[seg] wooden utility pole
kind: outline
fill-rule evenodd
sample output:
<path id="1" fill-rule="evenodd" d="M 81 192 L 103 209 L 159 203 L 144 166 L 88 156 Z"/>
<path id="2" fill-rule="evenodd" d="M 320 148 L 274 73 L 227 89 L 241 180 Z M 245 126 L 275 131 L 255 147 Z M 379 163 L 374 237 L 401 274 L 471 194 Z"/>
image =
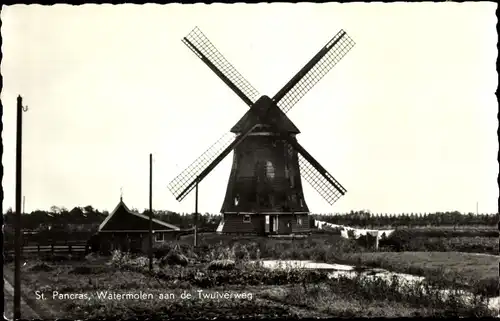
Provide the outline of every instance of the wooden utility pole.
<path id="1" fill-rule="evenodd" d="M 199 183 L 198 178 L 196 178 L 195 193 L 195 205 L 194 224 L 194 247 L 197 247 L 198 242 L 197 241 L 197 234 L 198 216 L 198 187 Z"/>
<path id="2" fill-rule="evenodd" d="M 17 129 L 16 148 L 16 186 L 15 205 L 16 209 L 15 218 L 15 269 L 14 292 L 14 319 L 16 320 L 21 319 L 21 308 L 20 304 L 21 294 L 21 279 L 20 275 L 21 253 L 21 207 L 22 185 L 22 177 L 21 173 L 22 169 L 22 113 L 27 111 L 27 107 L 22 107 L 22 96 L 17 96 Z"/>
<path id="3" fill-rule="evenodd" d="M 1 222 L 0 220 L 1 228 L 1 236 L 2 240 L 1 244 L 2 254 L 2 263 L 0 267 L 0 272 L 2 276 L 1 287 L 1 298 L 0 296 L 2 310 L 1 310 L 3 318 L 4 321 L 8 319 L 5 316 L 5 282 L 3 277 L 4 273 L 5 252 L 4 235 L 4 216 L 2 212 L 1 215 Z M 0 108 L 1 108 L 2 113 L 3 115 L 3 104 Z"/>
<path id="4" fill-rule="evenodd" d="M 2 243 L 1 241 L 2 247 L 1 245 L 2 253 L 2 263 L 0 267 L 0 272 L 2 276 L 1 287 L 1 298 L 0 296 L 2 310 L 1 311 L 3 316 L 3 320 L 5 321 L 6 320 L 5 313 L 5 282 L 3 277 L 4 273 L 4 269 L 5 255 L 4 256 L 5 249 L 5 245 L 3 241 L 4 239 L 4 216 L 2 212 L 1 215 L 1 222 L 0 220 L 1 226 L 1 231 Z"/>
<path id="5" fill-rule="evenodd" d="M 152 271 L 153 269 L 153 237 L 152 228 L 153 224 L 152 220 L 153 216 L 152 205 L 152 154 L 150 154 L 149 161 L 150 165 L 149 178 L 149 270 Z"/>

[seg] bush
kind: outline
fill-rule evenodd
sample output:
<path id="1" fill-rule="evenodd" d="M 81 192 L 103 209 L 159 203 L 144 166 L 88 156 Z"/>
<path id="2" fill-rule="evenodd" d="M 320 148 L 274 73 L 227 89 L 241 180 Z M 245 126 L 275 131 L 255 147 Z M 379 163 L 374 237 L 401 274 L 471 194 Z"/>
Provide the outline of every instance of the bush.
<path id="1" fill-rule="evenodd" d="M 234 251 L 235 253 L 236 260 L 245 261 L 247 261 L 251 259 L 251 253 L 249 249 L 247 244 L 241 244 L 236 246 Z"/>
<path id="2" fill-rule="evenodd" d="M 209 269 L 207 270 L 231 270 L 235 268 L 235 261 L 231 260 L 215 260 L 210 262 L 207 268 Z"/>
<path id="3" fill-rule="evenodd" d="M 199 256 L 199 261 L 208 263 L 213 260 L 228 259 L 237 261 L 256 260 L 265 258 L 274 259 L 288 259 L 335 260 L 338 253 L 351 252 L 359 252 L 365 250 L 352 240 L 345 239 L 334 233 L 327 233 L 321 232 L 312 236 L 308 239 L 300 240 L 282 240 L 256 236 L 238 236 L 211 234 L 206 234 L 200 235 L 198 248 L 193 249 Z M 188 245 L 192 248 L 191 244 Z"/>
<path id="4" fill-rule="evenodd" d="M 69 255 L 50 254 L 49 254 L 42 256 L 42 258 L 43 261 L 54 262 L 62 262 L 71 260 L 73 258 Z"/>
<path id="5" fill-rule="evenodd" d="M 172 250 L 172 251 L 168 253 L 165 257 L 160 260 L 160 264 L 161 266 L 166 265 L 174 265 L 187 266 L 189 262 L 188 258 L 184 255 L 182 254 L 177 251 Z"/>
<path id="6" fill-rule="evenodd" d="M 320 309 L 328 313 L 336 315 L 339 311 L 336 305 L 340 297 L 362 302 L 367 306 L 376 306 L 369 303 L 383 301 L 400 302 L 419 309 L 425 313 L 435 316 L 465 316 L 472 317 L 491 316 L 492 312 L 488 310 L 485 300 L 477 297 L 468 303 L 458 291 L 452 290 L 449 295 L 443 296 L 440 287 L 433 287 L 425 281 L 421 282 L 406 282 L 395 277 L 391 279 L 385 279 L 380 277 L 366 278 L 358 274 L 354 278 L 343 276 L 331 279 L 322 284 L 308 287 L 296 285 L 288 289 L 282 297 L 282 302 L 314 309 Z M 345 311 L 343 306 L 341 312 Z"/>
<path id="7" fill-rule="evenodd" d="M 105 273 L 109 272 L 109 269 L 105 266 L 77 266 L 70 270 L 69 273 L 72 274 L 91 275 L 96 274 Z"/>
<path id="8" fill-rule="evenodd" d="M 336 235 L 341 235 L 341 231 L 344 229 L 341 227 L 331 227 L 325 224 L 326 225 L 323 225 L 321 229 L 318 229 L 314 231 L 315 234 L 319 234 Z"/>
<path id="9" fill-rule="evenodd" d="M 382 239 L 379 242 L 379 247 L 384 248 L 388 248 L 395 251 L 399 252 L 401 251 L 405 251 L 406 248 L 414 235 L 410 232 L 406 230 L 395 230 L 388 238 Z"/>
<path id="10" fill-rule="evenodd" d="M 171 242 L 166 242 L 159 245 L 155 245 L 153 248 L 153 254 L 155 258 L 159 259 L 166 256 L 175 248 L 175 244 Z"/>
<path id="11" fill-rule="evenodd" d="M 51 266 L 44 262 L 40 262 L 33 265 L 30 269 L 30 271 L 38 271 L 49 272 L 55 269 Z"/>
<path id="12" fill-rule="evenodd" d="M 326 272 L 309 270 L 293 270 L 281 269 L 273 270 L 261 269 L 257 267 L 239 269 L 235 268 L 231 270 L 207 270 L 203 272 L 196 269 L 178 271 L 172 270 L 160 270 L 155 275 L 168 283 L 187 281 L 193 286 L 204 288 L 227 285 L 247 285 L 251 286 L 264 285 L 281 285 L 299 283 L 317 283 L 328 279 L 328 275 Z"/>
<path id="13" fill-rule="evenodd" d="M 487 253 L 497 255 L 499 254 L 498 245 L 498 239 L 490 237 L 452 236 L 423 236 L 425 233 L 409 230 L 396 230 L 390 237 L 379 242 L 379 247 L 385 251 L 432 251 L 447 252 L 451 251 L 481 253 Z M 441 235 L 446 231 L 436 231 Z M 432 234 L 433 231 L 423 231 L 426 233 Z M 452 235 L 454 231 L 450 231 L 449 235 Z"/>

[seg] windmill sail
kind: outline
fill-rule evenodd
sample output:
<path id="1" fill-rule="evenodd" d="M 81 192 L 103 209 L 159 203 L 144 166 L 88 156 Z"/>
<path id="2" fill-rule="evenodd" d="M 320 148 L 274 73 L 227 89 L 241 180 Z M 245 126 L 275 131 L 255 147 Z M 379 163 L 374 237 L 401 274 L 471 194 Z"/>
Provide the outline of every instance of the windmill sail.
<path id="1" fill-rule="evenodd" d="M 298 158 L 301 175 L 330 205 L 333 205 L 340 197 L 344 195 L 347 191 L 326 169 L 295 140 L 289 140 L 289 149 L 293 148 L 298 151 Z"/>
<path id="2" fill-rule="evenodd" d="M 304 158 L 302 154 L 299 153 L 299 165 L 301 176 L 332 206 L 339 198 L 345 194 L 346 190 L 327 172 L 325 172 L 325 176 L 320 173 L 315 167 Z M 335 185 L 330 182 L 335 182 Z M 325 178 L 326 175 L 329 179 Z"/>
<path id="3" fill-rule="evenodd" d="M 234 136 L 232 133 L 228 132 L 221 137 L 213 144 L 201 155 L 184 170 L 169 183 L 168 188 L 175 197 L 179 198 L 184 189 L 192 182 L 193 178 L 196 178 L 210 162 L 211 162 L 226 148 L 234 141 Z"/>
<path id="4" fill-rule="evenodd" d="M 182 40 L 186 45 L 235 92 L 238 96 L 244 100 L 247 105 L 251 106 L 257 99 L 260 95 L 258 91 L 232 66 L 216 48 L 201 31 L 197 26 Z"/>
<path id="5" fill-rule="evenodd" d="M 345 31 L 341 30 L 271 99 L 265 95 L 259 98 L 259 93 L 220 53 L 199 29 L 195 27 L 182 41 L 251 108 L 233 128 L 230 132 L 224 135 L 182 172 L 170 182 L 168 188 L 179 202 L 234 149 L 238 147 L 240 155 L 235 155 L 232 172 L 239 171 L 234 184 L 229 183 L 226 198 L 229 207 L 240 206 L 239 197 L 245 193 L 249 195 L 248 205 L 252 203 L 251 197 L 256 197 L 256 204 L 263 206 L 268 203 L 275 209 L 278 203 L 282 205 L 282 210 L 298 206 L 307 213 L 308 211 L 302 196 L 300 183 L 300 175 L 331 205 L 346 193 L 346 189 L 313 158 L 297 141 L 294 135 L 300 132 L 285 115 L 323 76 L 337 64 L 355 44 Z M 290 180 L 290 186 L 281 178 L 275 176 L 273 163 L 284 165 L 285 180 Z M 248 154 L 250 150 L 260 155 L 252 165 L 250 160 L 241 161 L 240 156 Z M 272 187 L 276 193 L 272 195 L 265 189 L 270 187 L 263 183 L 270 179 L 276 181 Z M 280 156 L 276 153 L 278 145 L 283 146 L 288 155 Z M 266 171 L 268 178 L 260 177 L 262 164 L 266 164 Z M 294 182 L 295 173 L 300 173 L 298 184 Z M 254 131 L 260 131 L 253 136 L 247 137 Z M 290 188 L 295 188 L 294 193 L 290 194 Z M 282 191 L 274 187 L 282 186 Z M 241 144 L 248 137 L 249 141 Z M 287 202 L 287 196 L 292 199 Z M 249 211 L 254 210 L 250 205 Z"/>
<path id="6" fill-rule="evenodd" d="M 238 145 L 259 125 L 256 124 L 243 134 L 235 137 L 230 131 L 224 135 L 218 140 L 190 165 L 169 183 L 168 188 L 178 201 L 181 201 L 195 186 L 197 181 L 199 183 L 207 175 Z"/>
<path id="7" fill-rule="evenodd" d="M 345 31 L 341 30 L 286 84 L 272 99 L 285 114 L 313 87 L 340 61 L 355 44 L 353 40 L 349 37 Z"/>

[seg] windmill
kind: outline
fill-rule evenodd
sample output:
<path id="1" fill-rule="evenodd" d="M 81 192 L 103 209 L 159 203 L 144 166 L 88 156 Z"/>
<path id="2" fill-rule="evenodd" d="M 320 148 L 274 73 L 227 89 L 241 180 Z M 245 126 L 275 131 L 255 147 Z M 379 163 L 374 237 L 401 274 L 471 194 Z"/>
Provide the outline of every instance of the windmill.
<path id="1" fill-rule="evenodd" d="M 309 232 L 309 210 L 305 201 L 302 189 L 301 176 L 332 206 L 347 190 L 301 146 L 295 137 L 300 132 L 286 114 L 326 73 L 336 65 L 355 44 L 345 31 L 341 30 L 272 98 L 260 94 L 223 56 L 200 30 L 197 26 L 181 41 L 195 54 L 235 93 L 248 105 L 249 109 L 230 131 L 224 135 L 212 145 L 199 157 L 169 183 L 168 188 L 179 202 L 199 184 L 230 152 L 234 150 L 233 163 L 222 208 L 223 220 L 218 230 L 224 233 L 294 234 Z"/>

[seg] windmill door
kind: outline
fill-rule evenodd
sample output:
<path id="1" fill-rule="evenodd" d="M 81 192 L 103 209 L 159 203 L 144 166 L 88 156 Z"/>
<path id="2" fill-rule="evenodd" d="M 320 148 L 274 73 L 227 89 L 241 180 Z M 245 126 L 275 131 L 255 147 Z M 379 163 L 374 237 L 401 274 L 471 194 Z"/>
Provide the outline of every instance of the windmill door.
<path id="1" fill-rule="evenodd" d="M 292 220 L 289 218 L 287 218 L 284 223 L 283 229 L 282 233 L 285 234 L 292 234 Z"/>

